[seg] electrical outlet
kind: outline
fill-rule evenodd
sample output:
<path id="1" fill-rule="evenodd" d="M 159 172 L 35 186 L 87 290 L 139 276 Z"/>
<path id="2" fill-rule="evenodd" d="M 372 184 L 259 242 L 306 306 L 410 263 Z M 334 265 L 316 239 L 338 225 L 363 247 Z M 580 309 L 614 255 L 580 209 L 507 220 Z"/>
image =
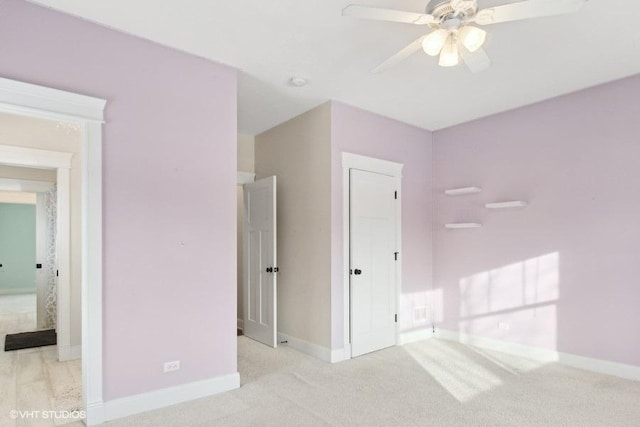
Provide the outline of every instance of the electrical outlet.
<path id="1" fill-rule="evenodd" d="M 503 330 L 509 330 L 510 328 L 510 324 L 507 322 L 499 322 L 498 325 L 498 329 Z"/>
<path id="2" fill-rule="evenodd" d="M 180 362 L 178 359 L 177 361 L 165 362 L 164 365 L 164 373 L 180 370 Z"/>

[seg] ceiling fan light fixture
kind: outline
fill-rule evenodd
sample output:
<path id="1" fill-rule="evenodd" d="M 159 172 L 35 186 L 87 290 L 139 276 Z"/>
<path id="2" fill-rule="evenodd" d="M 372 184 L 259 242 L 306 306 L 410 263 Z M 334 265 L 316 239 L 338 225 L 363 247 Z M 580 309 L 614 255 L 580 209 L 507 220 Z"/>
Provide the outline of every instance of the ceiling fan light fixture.
<path id="1" fill-rule="evenodd" d="M 460 61 L 459 53 L 456 41 L 455 41 L 453 36 L 449 36 L 440 54 L 439 65 L 443 67 L 452 67 L 458 65 Z"/>
<path id="2" fill-rule="evenodd" d="M 446 42 L 449 35 L 448 31 L 443 29 L 439 29 L 432 32 L 425 37 L 422 44 L 423 49 L 427 55 L 433 56 L 437 56 L 441 51 Z"/>
<path id="3" fill-rule="evenodd" d="M 465 26 L 458 31 L 458 35 L 459 39 L 466 49 L 471 52 L 474 52 L 481 48 L 485 42 L 487 33 L 483 30 L 476 27 L 469 26 Z"/>

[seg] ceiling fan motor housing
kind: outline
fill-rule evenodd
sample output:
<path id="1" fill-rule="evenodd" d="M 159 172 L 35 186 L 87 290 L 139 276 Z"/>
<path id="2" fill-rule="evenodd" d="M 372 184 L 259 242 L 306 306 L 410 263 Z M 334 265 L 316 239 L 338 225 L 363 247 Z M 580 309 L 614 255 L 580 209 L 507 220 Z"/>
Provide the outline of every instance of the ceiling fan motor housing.
<path id="1" fill-rule="evenodd" d="M 430 0 L 426 8 L 426 13 L 435 17 L 438 22 L 444 22 L 455 17 L 459 19 L 474 15 L 477 11 L 477 5 L 475 0 Z"/>

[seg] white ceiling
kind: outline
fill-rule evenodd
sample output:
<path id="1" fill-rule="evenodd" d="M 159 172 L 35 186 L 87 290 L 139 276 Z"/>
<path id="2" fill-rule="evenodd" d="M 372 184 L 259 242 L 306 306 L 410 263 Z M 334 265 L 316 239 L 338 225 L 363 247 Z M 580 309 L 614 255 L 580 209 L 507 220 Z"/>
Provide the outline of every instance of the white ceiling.
<path id="1" fill-rule="evenodd" d="M 420 52 L 395 68 L 381 74 L 370 74 L 369 70 L 426 32 L 424 27 L 395 23 L 361 21 L 340 16 L 342 8 L 352 3 L 422 12 L 428 0 L 47 0 L 33 1 L 133 34 L 241 69 L 239 84 L 239 132 L 257 134 L 330 99 L 336 100 L 431 130 L 439 129 L 627 76 L 640 73 L 640 28 L 636 22 L 640 15 L 640 2 L 631 0 L 591 0 L 578 14 L 499 24 L 486 28 L 490 33 L 486 48 L 494 66 L 481 74 L 471 74 L 463 65 L 450 70 L 437 66 L 436 60 Z M 307 78 L 311 83 L 301 89 L 286 84 L 292 75 Z M 480 8 L 510 3 L 504 0 L 479 0 Z"/>

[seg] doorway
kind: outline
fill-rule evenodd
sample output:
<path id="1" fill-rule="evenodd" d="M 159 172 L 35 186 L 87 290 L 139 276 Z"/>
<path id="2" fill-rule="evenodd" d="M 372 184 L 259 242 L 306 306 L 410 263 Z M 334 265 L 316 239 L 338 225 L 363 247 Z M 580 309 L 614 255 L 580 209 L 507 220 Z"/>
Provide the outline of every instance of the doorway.
<path id="1" fill-rule="evenodd" d="M 355 357 L 397 344 L 401 279 L 401 178 L 402 164 L 343 152 L 343 180 L 344 286 L 344 332 L 346 357 Z"/>
<path id="2" fill-rule="evenodd" d="M 35 298 L 33 303 L 35 307 L 34 322 L 29 322 L 29 327 L 21 331 L 55 329 L 57 321 L 57 303 L 56 246 L 55 242 L 57 218 L 56 193 L 55 183 L 56 177 L 55 171 L 39 169 L 11 167 L 0 165 L 0 206 L 4 215 L 0 215 L 0 274 L 0 295 L 19 294 L 23 295 L 32 294 Z"/>
<path id="3" fill-rule="evenodd" d="M 105 416 L 102 395 L 103 390 L 102 345 L 102 129 L 105 100 L 11 80 L 0 78 L 0 112 L 23 117 L 34 118 L 68 124 L 80 130 L 81 150 L 77 158 L 81 165 L 82 175 L 80 179 L 80 203 L 82 207 L 82 215 L 73 221 L 82 227 L 82 239 L 78 252 L 81 265 L 81 292 L 82 348 L 77 351 L 82 354 L 81 386 L 82 392 L 82 407 L 86 412 L 85 424 L 91 425 L 103 422 Z M 69 209 L 68 190 L 70 162 L 67 154 L 28 147 L 17 147 L 13 145 L 0 145 L 0 163 L 13 166 L 56 170 L 58 186 L 58 205 L 63 209 Z M 57 245 L 58 251 L 59 289 L 70 273 L 69 258 L 63 259 L 63 247 L 69 245 L 69 232 L 61 233 L 59 223 Z M 59 296 L 58 303 L 68 299 L 68 295 Z M 59 319 L 59 323 L 66 323 L 69 319 Z M 69 347 L 70 356 L 74 350 Z"/>

